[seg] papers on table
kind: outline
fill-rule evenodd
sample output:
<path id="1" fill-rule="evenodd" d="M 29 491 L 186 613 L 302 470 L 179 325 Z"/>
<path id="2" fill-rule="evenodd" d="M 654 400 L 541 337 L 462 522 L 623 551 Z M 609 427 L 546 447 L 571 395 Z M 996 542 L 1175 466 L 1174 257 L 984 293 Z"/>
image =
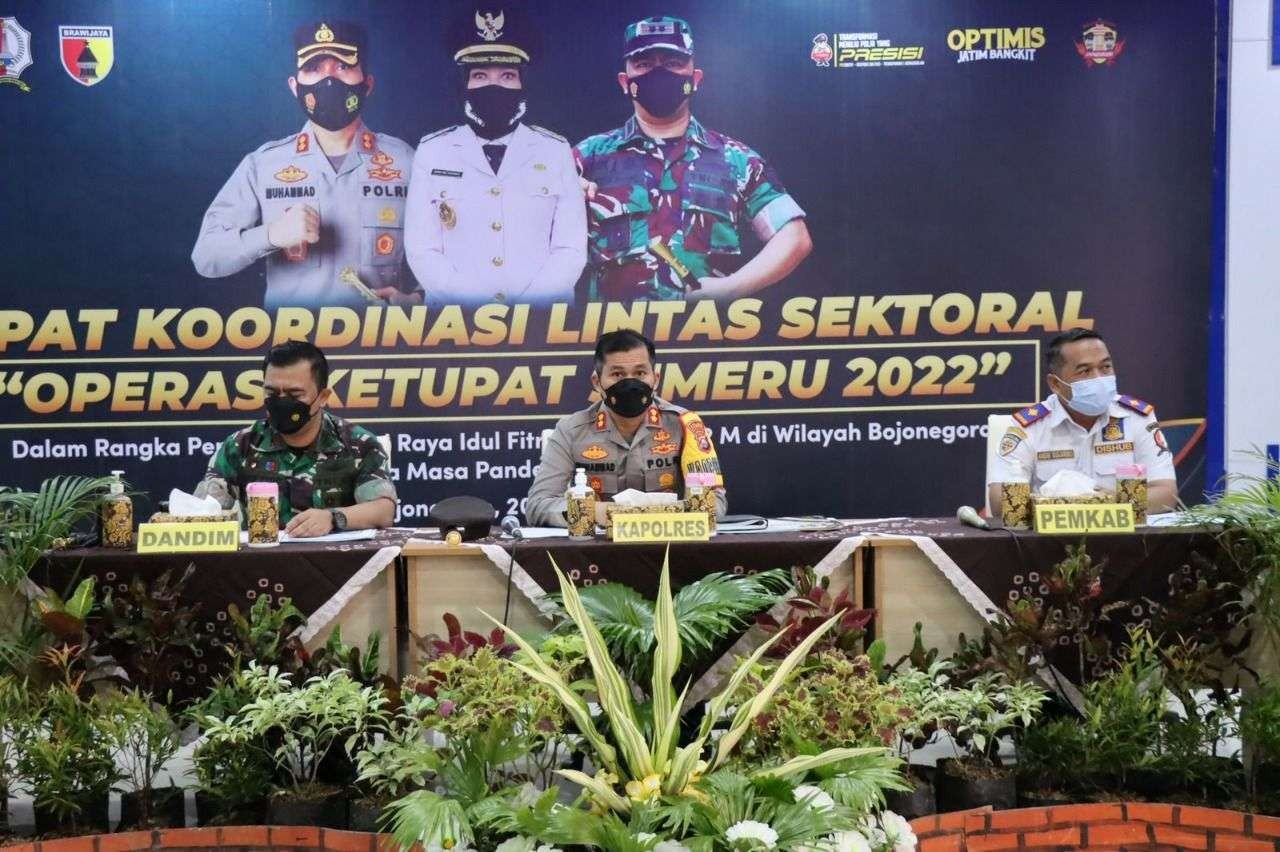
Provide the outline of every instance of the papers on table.
<path id="1" fill-rule="evenodd" d="M 375 538 L 377 531 L 373 529 L 364 529 L 333 533 L 327 535 L 308 537 L 293 537 L 282 531 L 280 535 L 280 543 L 333 543 L 368 540 Z M 247 543 L 248 537 L 247 531 L 241 531 L 241 544 Z"/>

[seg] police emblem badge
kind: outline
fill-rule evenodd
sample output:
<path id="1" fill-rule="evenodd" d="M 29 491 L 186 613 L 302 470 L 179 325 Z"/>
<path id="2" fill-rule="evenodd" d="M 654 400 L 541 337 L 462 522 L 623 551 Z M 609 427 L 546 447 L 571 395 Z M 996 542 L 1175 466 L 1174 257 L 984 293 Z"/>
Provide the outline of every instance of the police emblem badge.
<path id="1" fill-rule="evenodd" d="M 1083 29 L 1080 40 L 1075 42 L 1076 50 L 1087 66 L 1092 67 L 1112 65 L 1118 58 L 1125 48 L 1125 39 L 1119 38 L 1115 26 L 1109 22 L 1097 19 Z"/>
<path id="2" fill-rule="evenodd" d="M 594 444 L 582 451 L 581 456 L 585 459 L 594 461 L 608 457 L 608 451 L 598 445 Z"/>

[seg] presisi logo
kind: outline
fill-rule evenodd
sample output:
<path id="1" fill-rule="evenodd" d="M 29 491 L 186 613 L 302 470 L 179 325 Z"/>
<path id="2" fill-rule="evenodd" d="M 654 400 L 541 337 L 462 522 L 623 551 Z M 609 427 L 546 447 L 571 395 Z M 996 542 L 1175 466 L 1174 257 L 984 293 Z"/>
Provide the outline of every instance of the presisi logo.
<path id="1" fill-rule="evenodd" d="M 881 38 L 878 32 L 835 33 L 835 53 L 833 65 L 838 68 L 867 68 L 909 66 L 919 66 L 925 64 L 924 57 L 925 49 L 923 45 L 894 45 L 891 39 Z"/>
<path id="2" fill-rule="evenodd" d="M 951 30 L 947 35 L 947 46 L 957 54 L 957 63 L 979 61 L 1010 60 L 1031 62 L 1036 60 L 1036 51 L 1045 45 L 1044 27 L 1021 26 L 1014 28 L 959 28 Z"/>

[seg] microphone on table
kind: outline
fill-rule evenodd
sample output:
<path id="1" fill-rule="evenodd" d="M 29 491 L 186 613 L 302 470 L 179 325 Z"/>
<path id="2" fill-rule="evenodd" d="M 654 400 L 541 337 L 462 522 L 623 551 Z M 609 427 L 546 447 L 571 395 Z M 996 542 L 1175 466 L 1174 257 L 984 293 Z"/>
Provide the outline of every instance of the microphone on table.
<path id="1" fill-rule="evenodd" d="M 985 530 L 990 530 L 991 527 L 987 520 L 981 517 L 973 507 L 966 505 L 959 507 L 956 514 L 957 520 L 966 525 Z"/>
<path id="2" fill-rule="evenodd" d="M 509 536 L 514 539 L 522 539 L 524 538 L 519 519 L 514 515 L 507 515 L 502 520 L 500 524 L 502 530 Z"/>

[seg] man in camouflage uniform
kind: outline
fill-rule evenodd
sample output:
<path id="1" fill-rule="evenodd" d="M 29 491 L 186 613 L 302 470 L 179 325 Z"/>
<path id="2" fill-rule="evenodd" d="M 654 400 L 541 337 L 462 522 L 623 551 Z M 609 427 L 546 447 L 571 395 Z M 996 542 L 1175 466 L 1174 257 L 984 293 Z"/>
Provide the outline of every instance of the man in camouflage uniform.
<path id="1" fill-rule="evenodd" d="M 785 277 L 806 257 L 812 246 L 802 210 L 760 155 L 743 143 L 704 127 L 690 113 L 690 100 L 702 80 L 703 70 L 695 67 L 690 26 L 681 19 L 661 15 L 628 25 L 624 38 L 624 69 L 617 81 L 634 103 L 634 114 L 621 128 L 582 140 L 575 149 L 588 199 L 588 263 L 585 298 L 594 301 L 618 301 L 678 299 L 731 299 L 753 294 Z M 741 230 L 748 223 L 764 247 L 749 261 L 742 257 Z"/>
<path id="2" fill-rule="evenodd" d="M 277 482 L 280 488 L 279 518 L 291 536 L 306 537 L 357 529 L 389 526 L 394 520 L 397 495 L 390 478 L 388 457 L 372 432 L 343 420 L 323 408 L 330 395 L 327 360 L 319 349 L 306 341 L 290 341 L 270 349 L 264 364 L 264 387 L 267 416 L 225 439 L 210 461 L 204 480 L 196 487 L 196 496 L 214 496 L 226 510 L 238 500 L 244 505 L 245 486 L 254 481 Z"/>
<path id="3" fill-rule="evenodd" d="M 528 495 L 526 518 L 534 526 L 566 526 L 566 491 L 580 466 L 597 497 L 597 523 L 605 523 L 605 504 L 621 491 L 668 492 L 682 496 L 696 473 L 715 492 L 717 517 L 723 517 L 728 505 L 719 464 L 708 429 L 698 415 L 659 398 L 654 393 L 661 376 L 654 364 L 655 351 L 652 342 L 632 330 L 623 330 L 602 334 L 595 351 L 592 383 L 602 400 L 560 420 L 544 444 L 541 461 Z"/>
<path id="4" fill-rule="evenodd" d="M 340 21 L 319 21 L 299 26 L 294 36 L 296 71 L 287 82 L 308 121 L 299 132 L 263 145 L 243 159 L 206 211 L 191 258 L 197 272 L 208 279 L 230 276 L 265 258 L 266 273 L 265 307 L 363 306 L 370 302 L 421 303 L 423 292 L 406 265 L 403 239 L 405 210 L 414 149 L 398 138 L 369 129 L 360 118 L 375 81 L 367 69 L 367 34 L 361 25 Z"/>

